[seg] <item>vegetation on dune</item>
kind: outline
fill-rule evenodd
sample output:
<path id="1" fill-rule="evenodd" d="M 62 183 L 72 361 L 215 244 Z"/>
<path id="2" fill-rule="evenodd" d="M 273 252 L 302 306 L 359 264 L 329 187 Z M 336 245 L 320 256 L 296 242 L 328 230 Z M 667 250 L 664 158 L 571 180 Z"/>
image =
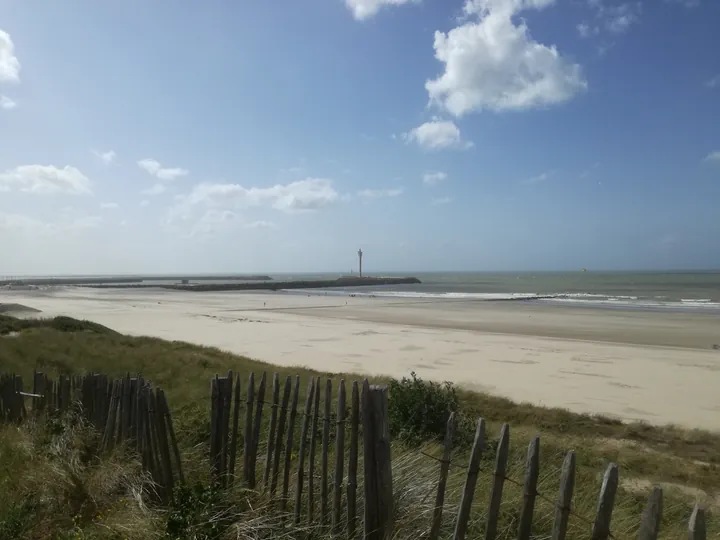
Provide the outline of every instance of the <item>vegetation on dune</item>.
<path id="1" fill-rule="evenodd" d="M 74 414 L 61 421 L 51 418 L 21 426 L 0 426 L 0 540 L 15 538 L 119 539 L 182 538 L 193 539 L 281 537 L 318 538 L 331 535 L 320 527 L 291 529 L 261 494 L 244 490 L 240 482 L 228 493 L 208 488 L 209 378 L 232 369 L 245 381 L 250 372 L 278 372 L 282 375 L 318 376 L 359 380 L 359 375 L 320 373 L 302 368 L 281 368 L 214 349 L 155 339 L 124 336 L 95 323 L 65 318 L 23 320 L 0 316 L 0 372 L 16 372 L 29 381 L 34 370 L 57 374 L 101 372 L 114 376 L 138 372 L 166 391 L 181 449 L 188 485 L 176 490 L 171 507 L 159 507 L 142 494 L 153 486 L 132 453 L 123 447 L 98 457 L 99 437 Z M 450 384 L 430 383 L 411 375 L 406 379 L 390 381 L 390 422 L 394 437 L 393 466 L 398 538 L 425 536 L 429 528 L 438 474 L 437 456 L 449 411 L 455 411 L 459 419 L 456 450 L 449 477 L 443 538 L 449 536 L 464 480 L 467 454 L 477 416 L 486 418 L 488 442 L 482 461 L 469 537 L 482 536 L 497 437 L 503 421 L 511 425 L 511 451 L 507 476 L 521 483 L 528 441 L 535 435 L 541 435 L 541 476 L 538 490 L 554 500 L 557 492 L 560 467 L 566 450 L 576 449 L 578 464 L 574 504 L 577 514 L 593 517 L 602 472 L 611 460 L 620 465 L 624 488 L 619 492 L 612 527 L 615 538 L 634 537 L 650 484 L 660 482 L 666 487 L 663 533 L 669 537 L 684 534 L 692 503 L 699 494 L 711 502 L 720 483 L 720 434 L 638 424 L 515 403 L 502 398 L 466 391 Z M 514 538 L 523 489 L 508 481 L 502 504 L 500 538 Z M 552 503 L 538 499 L 533 530 L 537 536 L 546 536 L 550 531 L 554 509 Z M 571 517 L 569 538 L 588 536 L 589 525 Z M 708 535 L 718 534 L 720 528 L 710 515 Z"/>

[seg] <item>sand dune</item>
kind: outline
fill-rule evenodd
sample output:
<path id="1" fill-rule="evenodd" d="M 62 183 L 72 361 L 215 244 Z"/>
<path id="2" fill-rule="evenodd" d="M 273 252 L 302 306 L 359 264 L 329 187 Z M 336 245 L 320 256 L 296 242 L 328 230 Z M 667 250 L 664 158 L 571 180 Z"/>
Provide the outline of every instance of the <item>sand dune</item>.
<path id="1" fill-rule="evenodd" d="M 583 309 L 525 304 L 501 304 L 489 302 L 412 302 L 398 299 L 292 295 L 283 293 L 188 293 L 158 290 L 122 291 L 69 288 L 43 291 L 2 293 L 1 300 L 25 305 L 42 311 L 42 316 L 63 314 L 92 320 L 124 333 L 153 336 L 213 346 L 281 365 L 303 365 L 322 370 L 384 374 L 399 377 L 414 371 L 424 378 L 451 381 L 520 401 L 659 424 L 672 423 L 720 431 L 720 352 L 711 347 L 720 341 L 720 322 L 716 316 Z"/>

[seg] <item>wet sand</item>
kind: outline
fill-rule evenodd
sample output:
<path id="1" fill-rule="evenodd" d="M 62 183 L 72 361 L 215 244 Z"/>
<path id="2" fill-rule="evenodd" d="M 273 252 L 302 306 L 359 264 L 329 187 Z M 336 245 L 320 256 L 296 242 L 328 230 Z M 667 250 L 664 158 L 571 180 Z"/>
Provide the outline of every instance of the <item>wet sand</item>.
<path id="1" fill-rule="evenodd" d="M 332 372 L 356 372 L 401 377 L 414 371 L 423 378 L 453 381 L 465 387 L 485 391 L 519 401 L 660 424 L 676 424 L 720 431 L 720 351 L 711 348 L 720 342 L 720 319 L 717 315 L 578 308 L 554 304 L 462 301 L 422 301 L 403 299 L 319 296 L 279 293 L 195 293 L 161 290 L 106 290 L 59 288 L 42 291 L 0 291 L 0 302 L 22 304 L 42 311 L 41 316 L 67 315 L 99 322 L 125 334 L 146 335 L 213 346 L 283 366 L 301 365 Z"/>

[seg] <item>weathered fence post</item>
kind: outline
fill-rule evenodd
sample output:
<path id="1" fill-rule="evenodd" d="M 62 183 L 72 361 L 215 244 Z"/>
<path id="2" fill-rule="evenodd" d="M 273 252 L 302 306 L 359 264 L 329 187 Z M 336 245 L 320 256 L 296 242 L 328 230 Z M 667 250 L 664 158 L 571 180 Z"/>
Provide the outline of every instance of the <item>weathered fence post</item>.
<path id="1" fill-rule="evenodd" d="M 521 510 L 519 527 L 518 532 L 518 540 L 529 540 L 531 532 L 534 507 L 537 494 L 537 483 L 539 475 L 539 465 L 540 439 L 536 435 L 529 444 L 524 482 L 523 504 Z"/>
<path id="2" fill-rule="evenodd" d="M 661 488 L 655 486 L 649 497 L 648 502 L 642 514 L 638 540 L 656 540 L 658 536 L 662 514 L 663 500 L 663 493 Z"/>
<path id="3" fill-rule="evenodd" d="M 288 429 L 286 442 L 284 466 L 283 477 L 283 483 L 281 503 L 281 509 L 284 513 L 287 504 L 289 489 L 290 473 L 294 439 L 295 423 L 297 415 L 297 408 L 299 399 L 300 377 L 296 375 L 288 425 Z"/>
<path id="4" fill-rule="evenodd" d="M 256 405 L 255 417 L 253 425 L 252 438 L 252 447 L 250 457 L 249 487 L 254 489 L 256 485 L 256 474 L 257 454 L 262 424 L 262 415 L 264 403 L 267 374 L 263 372 L 259 385 L 257 396 Z"/>
<path id="5" fill-rule="evenodd" d="M 273 461 L 273 467 L 270 490 L 271 495 L 274 496 L 276 492 L 280 469 L 280 461 L 282 450 L 282 438 L 284 433 L 289 397 L 290 399 L 291 383 L 291 377 L 287 375 L 284 387 L 281 407 L 279 417 L 275 442 L 275 447 Z"/>
<path id="6" fill-rule="evenodd" d="M 619 480 L 619 470 L 617 464 L 611 463 L 608 467 L 605 473 L 598 502 L 596 517 L 593 527 L 591 537 L 592 540 L 607 540 L 610 535 L 610 527 L 615 498 Z"/>
<path id="7" fill-rule="evenodd" d="M 314 397 L 314 401 L 312 417 L 310 441 L 310 449 L 308 473 L 308 521 L 312 522 L 314 518 L 314 505 L 315 501 L 314 494 L 315 467 L 317 442 L 317 427 L 319 419 L 319 414 L 321 382 L 318 376 L 315 384 Z"/>
<path id="8" fill-rule="evenodd" d="M 481 457 L 485 444 L 485 421 L 481 418 L 478 420 L 467 472 L 466 480 L 462 495 L 453 538 L 455 540 L 463 540 L 467 532 L 468 523 L 477 480 L 479 472 L 479 465 Z"/>
<path id="9" fill-rule="evenodd" d="M 322 524 L 326 524 L 328 520 L 329 509 L 328 500 L 328 465 L 329 443 L 329 436 L 331 405 L 332 382 L 329 378 L 326 382 L 324 408 L 321 457 L 321 483 L 320 487 L 321 501 L 321 520 Z"/>
<path id="10" fill-rule="evenodd" d="M 337 411 L 336 430 L 336 440 L 334 486 L 333 495 L 332 518 L 332 530 L 334 534 L 338 534 L 340 530 L 341 502 L 342 502 L 342 486 L 344 478 L 345 440 L 345 422 L 346 392 L 345 381 L 341 379 L 338 395 Z"/>
<path id="11" fill-rule="evenodd" d="M 440 475 L 433 514 L 433 518 L 431 528 L 429 535 L 429 540 L 436 540 L 439 536 L 442 520 L 447 479 L 452 453 L 453 442 L 456 425 L 455 418 L 455 412 L 450 414 L 446 424 L 446 430 L 443 453 L 440 468 Z"/>
<path id="12" fill-rule="evenodd" d="M 315 379 L 311 377 L 307 387 L 300 439 L 300 444 L 296 484 L 296 492 L 294 512 L 294 522 L 296 525 L 300 523 L 301 506 L 304 477 L 304 465 L 307 446 L 307 440 L 311 419 L 311 413 L 315 387 Z"/>
<path id="13" fill-rule="evenodd" d="M 253 435 L 253 410 L 255 386 L 254 375 L 252 371 L 249 376 L 246 404 L 246 411 L 244 429 L 243 435 L 244 439 L 243 468 L 243 476 L 246 484 L 249 488 L 255 482 L 250 480 L 251 459 L 251 455 L 253 443 L 252 439 Z"/>
<path id="14" fill-rule="evenodd" d="M 394 513 L 389 425 L 388 418 L 388 386 L 370 386 L 367 379 L 363 382 L 362 405 L 362 412 L 364 447 L 365 530 L 364 537 L 368 540 L 384 540 L 392 537 Z"/>
<path id="15" fill-rule="evenodd" d="M 705 510 L 698 504 L 696 504 L 692 513 L 688 526 L 688 540 L 706 540 L 706 531 Z"/>
<path id="16" fill-rule="evenodd" d="M 571 451 L 567 453 L 562 466 L 559 493 L 556 505 L 554 522 L 551 536 L 552 540 L 565 540 L 569 515 L 570 515 L 575 478 L 576 460 L 575 452 Z"/>
<path id="17" fill-rule="evenodd" d="M 275 371 L 273 378 L 273 390 L 271 410 L 271 416 L 269 428 L 265 468 L 263 478 L 263 486 L 264 492 L 268 490 L 273 461 L 274 446 L 275 440 L 275 432 L 276 428 L 280 393 L 279 374 Z"/>
<path id="18" fill-rule="evenodd" d="M 357 501 L 357 481 L 358 459 L 359 425 L 360 408 L 359 399 L 359 389 L 357 381 L 354 381 L 352 386 L 351 409 L 351 421 L 350 444 L 348 470 L 347 501 L 347 514 L 348 524 L 347 539 L 354 540 L 356 535 Z"/>
<path id="19" fill-rule="evenodd" d="M 239 419 L 241 395 L 241 390 L 240 377 L 238 373 L 235 378 L 235 385 L 233 403 L 233 411 L 232 430 L 230 442 L 230 461 L 228 473 L 228 485 L 232 487 L 236 473 L 237 449 L 239 433 Z"/>
<path id="20" fill-rule="evenodd" d="M 489 503 L 485 539 L 488 540 L 495 540 L 497 533 L 497 527 L 501 502 L 505 479 L 509 448 L 510 429 L 508 424 L 503 424 L 497 449 L 494 474 Z"/>

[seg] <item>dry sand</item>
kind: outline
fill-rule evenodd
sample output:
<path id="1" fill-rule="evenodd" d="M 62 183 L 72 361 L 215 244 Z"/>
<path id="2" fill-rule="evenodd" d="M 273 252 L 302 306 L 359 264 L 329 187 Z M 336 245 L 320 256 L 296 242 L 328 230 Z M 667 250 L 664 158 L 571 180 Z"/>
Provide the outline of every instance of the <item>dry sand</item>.
<path id="1" fill-rule="evenodd" d="M 301 365 L 332 372 L 354 372 L 402 377 L 414 371 L 423 378 L 452 381 L 464 386 L 539 405 L 564 407 L 577 412 L 598 413 L 629 420 L 720 430 L 720 351 L 711 348 L 720 341 L 720 319 L 713 315 L 606 310 L 535 304 L 459 301 L 430 302 L 401 299 L 293 295 L 284 293 L 192 293 L 162 290 L 107 290 L 60 288 L 41 291 L 0 291 L 0 301 L 25 305 L 42 311 L 42 316 L 66 315 L 95 321 L 127 334 L 144 335 L 209 345 L 283 366 Z"/>

